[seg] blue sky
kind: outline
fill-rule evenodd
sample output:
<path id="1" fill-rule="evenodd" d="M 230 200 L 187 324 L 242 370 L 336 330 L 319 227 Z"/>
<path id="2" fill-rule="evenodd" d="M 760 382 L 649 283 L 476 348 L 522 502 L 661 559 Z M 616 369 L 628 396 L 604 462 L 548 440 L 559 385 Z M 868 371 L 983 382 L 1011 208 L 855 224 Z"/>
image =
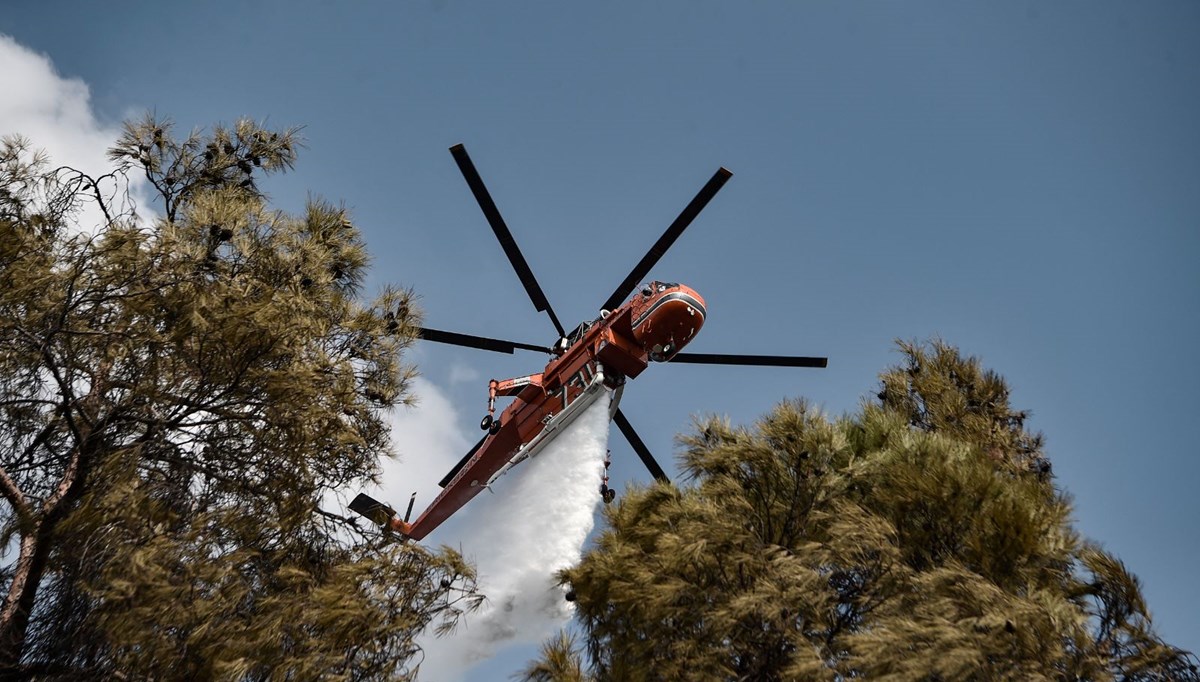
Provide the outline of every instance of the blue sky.
<path id="1" fill-rule="evenodd" d="M 676 366 L 654 367 L 630 386 L 622 408 L 665 465 L 692 415 L 713 412 L 747 424 L 785 397 L 805 396 L 838 415 L 876 391 L 878 373 L 896 359 L 892 339 L 942 337 L 1008 377 L 1016 406 L 1033 410 L 1032 427 L 1045 432 L 1058 483 L 1075 496 L 1079 530 L 1118 554 L 1141 577 L 1160 632 L 1173 644 L 1200 651 L 1200 584 L 1193 577 L 1200 548 L 1197 445 L 1191 429 L 1200 375 L 1195 355 L 1200 322 L 1200 6 L 1194 2 L 928 2 L 590 3 L 330 2 L 86 3 L 16 0 L 0 13 L 0 32 L 50 59 L 61 74 L 88 84 L 95 114 L 108 125 L 151 108 L 187 128 L 249 116 L 280 126 L 303 125 L 308 145 L 295 172 L 268 186 L 279 205 L 298 209 L 310 191 L 350 206 L 374 255 L 372 287 L 388 282 L 413 287 L 421 296 L 428 326 L 549 344 L 553 328 L 530 305 L 446 150 L 464 141 L 564 326 L 595 315 L 596 308 L 716 168 L 727 166 L 735 176 L 651 274 L 695 287 L 708 300 L 709 320 L 690 351 L 829 355 L 828 370 L 759 370 Z M 456 404 L 464 440 L 473 440 L 487 380 L 539 371 L 540 359 L 422 346 L 412 355 L 426 377 Z M 613 437 L 615 480 L 648 480 L 628 448 Z"/>

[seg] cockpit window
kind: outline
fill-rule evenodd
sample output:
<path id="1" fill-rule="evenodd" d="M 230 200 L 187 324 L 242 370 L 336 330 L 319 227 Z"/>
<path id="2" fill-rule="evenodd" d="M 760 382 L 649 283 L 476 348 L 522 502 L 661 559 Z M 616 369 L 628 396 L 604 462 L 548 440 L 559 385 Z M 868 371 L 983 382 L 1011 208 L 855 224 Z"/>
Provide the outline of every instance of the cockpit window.
<path id="1" fill-rule="evenodd" d="M 645 286 L 641 291 L 641 294 L 645 297 L 649 297 L 656 293 L 661 293 L 665 291 L 669 288 L 674 288 L 680 286 L 676 283 L 662 282 L 656 281 L 652 281 Z"/>

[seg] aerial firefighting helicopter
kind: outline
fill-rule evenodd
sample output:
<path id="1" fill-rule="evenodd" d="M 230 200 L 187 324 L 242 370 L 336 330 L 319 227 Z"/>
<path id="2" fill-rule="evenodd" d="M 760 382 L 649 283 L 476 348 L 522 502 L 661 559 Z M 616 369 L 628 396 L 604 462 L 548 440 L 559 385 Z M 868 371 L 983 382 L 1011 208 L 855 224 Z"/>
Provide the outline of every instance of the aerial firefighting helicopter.
<path id="1" fill-rule="evenodd" d="M 610 416 L 655 479 L 668 480 L 666 475 L 618 406 L 627 380 L 635 378 L 653 362 L 800 367 L 826 367 L 826 357 L 682 353 L 705 323 L 707 311 L 703 297 L 684 284 L 655 281 L 636 289 L 644 277 L 733 174 L 721 167 L 696 195 L 599 309 L 600 315 L 567 333 L 554 313 L 462 143 L 449 149 L 499 242 L 538 312 L 547 312 L 559 336 L 553 346 L 541 346 L 426 328 L 418 330 L 424 340 L 511 354 L 517 349 L 547 353 L 551 357 L 540 373 L 489 382 L 487 412 L 479 424 L 485 435 L 438 483 L 444 489 L 416 521 L 410 522 L 415 493 L 402 520 L 392 508 L 362 493 L 351 502 L 349 508 L 407 539 L 420 540 L 512 467 L 536 455 L 605 391 L 611 391 Z M 515 400 L 497 416 L 496 398 L 514 396 Z M 607 486 L 607 460 L 602 496 L 609 503 L 614 494 Z"/>

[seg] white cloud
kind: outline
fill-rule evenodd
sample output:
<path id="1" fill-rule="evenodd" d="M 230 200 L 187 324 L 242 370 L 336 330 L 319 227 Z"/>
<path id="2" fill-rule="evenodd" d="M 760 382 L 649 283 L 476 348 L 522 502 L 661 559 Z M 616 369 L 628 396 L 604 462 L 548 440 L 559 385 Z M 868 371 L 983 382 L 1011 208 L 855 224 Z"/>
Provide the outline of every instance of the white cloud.
<path id="1" fill-rule="evenodd" d="M 489 599 L 483 611 L 468 615 L 456 633 L 446 638 L 425 637 L 421 643 L 426 651 L 419 678 L 431 680 L 460 680 L 475 666 L 509 645 L 539 643 L 570 620 L 571 611 L 553 577 L 558 570 L 578 562 L 586 538 L 593 525 L 609 432 L 608 395 L 593 404 L 534 459 L 523 463 L 491 486 L 495 494 L 481 494 L 424 541 L 449 545 L 462 551 L 478 568 L 480 589 Z M 392 431 L 402 460 L 386 464 L 380 497 L 401 510 L 412 490 L 419 491 L 415 515 L 434 498 L 437 482 L 471 445 L 456 429 L 459 419 L 452 405 L 434 384 L 419 378 L 413 388 L 420 401 L 417 408 L 396 413 Z"/>
<path id="2" fill-rule="evenodd" d="M 457 411 L 442 391 L 431 382 L 423 377 L 416 377 L 412 384 L 412 392 L 418 402 L 413 408 L 399 408 L 392 414 L 391 423 L 394 445 L 398 458 L 384 461 L 378 494 L 385 496 L 394 508 L 400 503 L 406 504 L 410 494 L 417 491 L 417 513 L 441 491 L 437 483 L 472 445 L 460 430 L 460 421 Z"/>
<path id="3" fill-rule="evenodd" d="M 474 368 L 459 362 L 454 362 L 451 366 L 449 372 L 449 382 L 452 386 L 461 383 L 467 383 L 479 381 L 482 375 Z"/>
<path id="4" fill-rule="evenodd" d="M 0 34 L 0 90 L 4 95 L 0 100 L 0 136 L 19 134 L 32 142 L 33 148 L 46 151 L 54 167 L 67 165 L 96 178 L 111 171 L 112 163 L 105 158 L 107 150 L 120 134 L 120 126 L 101 123 L 92 110 L 88 85 L 78 78 L 64 78 L 57 72 L 48 56 L 35 53 L 8 36 Z M 89 231 L 100 224 L 101 215 L 98 209 L 85 209 L 78 218 L 79 225 Z M 132 189 L 135 198 L 139 196 L 140 179 L 135 177 Z M 113 184 L 108 185 L 106 193 L 113 191 Z"/>

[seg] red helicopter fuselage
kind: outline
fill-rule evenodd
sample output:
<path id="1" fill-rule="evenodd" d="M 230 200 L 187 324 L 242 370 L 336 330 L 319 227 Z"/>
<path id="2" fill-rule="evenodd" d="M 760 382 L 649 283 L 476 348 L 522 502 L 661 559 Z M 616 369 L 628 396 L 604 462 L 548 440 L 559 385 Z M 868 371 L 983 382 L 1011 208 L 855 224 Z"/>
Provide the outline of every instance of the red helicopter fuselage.
<path id="1" fill-rule="evenodd" d="M 534 456 L 606 389 L 614 392 L 610 415 L 615 411 L 626 378 L 635 378 L 652 362 L 667 362 L 695 337 L 705 322 L 706 307 L 699 294 L 687 286 L 671 283 L 652 282 L 614 311 L 602 313 L 596 320 L 582 324 L 553 347 L 556 354 L 540 373 L 502 381 L 492 380 L 489 386 L 489 433 L 442 481 L 443 491 L 412 524 L 394 517 L 387 522 L 391 529 L 415 541 L 423 538 L 514 465 Z M 490 417 L 497 396 L 511 396 L 516 399 L 495 419 Z"/>

